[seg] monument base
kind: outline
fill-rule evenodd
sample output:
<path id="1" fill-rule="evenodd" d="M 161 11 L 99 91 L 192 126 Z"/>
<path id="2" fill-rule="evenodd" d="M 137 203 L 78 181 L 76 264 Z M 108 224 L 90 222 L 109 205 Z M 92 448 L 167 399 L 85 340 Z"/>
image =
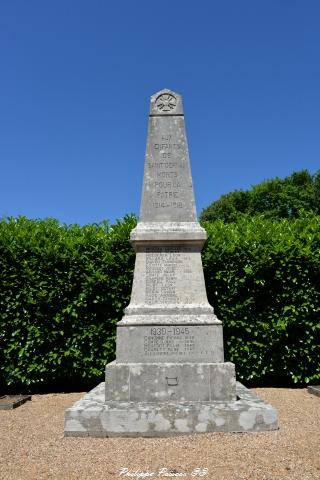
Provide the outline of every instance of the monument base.
<path id="1" fill-rule="evenodd" d="M 65 412 L 65 436 L 120 437 L 158 437 L 197 433 L 220 432 L 257 432 L 274 430 L 278 428 L 277 412 L 271 405 L 264 402 L 240 383 L 236 383 L 236 390 L 237 400 L 230 402 L 168 402 L 161 403 L 155 402 L 141 402 L 105 401 L 105 383 L 102 382 Z"/>
<path id="2" fill-rule="evenodd" d="M 121 363 L 115 360 L 106 366 L 105 398 L 106 402 L 135 402 L 139 403 L 146 402 L 212 402 L 230 402 L 236 400 L 236 387 L 235 366 L 232 362 L 213 363 Z"/>

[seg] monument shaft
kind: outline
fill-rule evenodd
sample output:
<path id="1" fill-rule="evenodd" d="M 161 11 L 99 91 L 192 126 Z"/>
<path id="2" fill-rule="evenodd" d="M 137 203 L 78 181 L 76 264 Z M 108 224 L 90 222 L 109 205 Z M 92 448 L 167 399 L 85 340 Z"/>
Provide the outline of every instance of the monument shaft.
<path id="1" fill-rule="evenodd" d="M 140 217 L 140 222 L 196 222 L 196 216 L 192 182 L 183 115 L 172 115 L 168 116 L 162 115 L 150 115 L 146 157 L 145 162 L 144 179 Z"/>

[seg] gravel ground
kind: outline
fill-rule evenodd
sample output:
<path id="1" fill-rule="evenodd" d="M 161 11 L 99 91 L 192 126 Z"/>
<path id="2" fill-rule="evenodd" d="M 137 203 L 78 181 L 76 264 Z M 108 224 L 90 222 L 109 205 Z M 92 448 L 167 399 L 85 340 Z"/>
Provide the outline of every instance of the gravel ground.
<path id="1" fill-rule="evenodd" d="M 13 411 L 0 411 L 0 480 L 83 479 L 90 480 L 132 478 L 203 478 L 207 480 L 268 480 L 279 479 L 316 480 L 320 478 L 320 397 L 309 394 L 306 389 L 254 389 L 257 394 L 277 408 L 279 414 L 280 430 L 266 433 L 236 434 L 214 433 L 155 439 L 133 438 L 106 438 L 102 439 L 88 438 L 63 438 L 64 410 L 81 397 L 80 393 L 66 394 L 34 395 L 31 400 Z M 121 469 L 128 468 L 127 475 L 120 474 Z M 196 474 L 195 468 L 203 469 Z"/>

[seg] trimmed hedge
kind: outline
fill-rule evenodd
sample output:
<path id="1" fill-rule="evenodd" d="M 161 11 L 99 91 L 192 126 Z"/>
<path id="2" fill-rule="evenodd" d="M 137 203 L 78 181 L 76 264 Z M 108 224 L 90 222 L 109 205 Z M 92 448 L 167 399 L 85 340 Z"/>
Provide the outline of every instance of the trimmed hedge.
<path id="1" fill-rule="evenodd" d="M 122 318 L 123 309 L 129 302 L 134 261 L 134 253 L 129 242 L 129 233 L 136 223 L 135 217 L 129 216 L 111 227 L 105 222 L 99 225 L 77 226 L 62 226 L 55 220 L 29 220 L 23 217 L 16 219 L 11 218 L 0 222 L 0 387 L 15 390 L 67 390 L 87 388 L 102 380 L 105 363 L 113 360 L 115 355 L 115 323 Z"/>
<path id="2" fill-rule="evenodd" d="M 76 225 L 62 226 L 55 220 L 29 220 L 23 217 L 0 220 L 0 389 L 8 392 L 88 389 L 102 380 L 105 364 L 115 358 L 115 324 L 122 316 L 124 307 L 129 303 L 135 256 L 129 241 L 129 233 L 136 223 L 135 216 L 129 216 L 110 227 L 107 222 L 81 227 Z M 209 301 L 214 306 L 217 316 L 224 321 L 225 357 L 236 364 L 238 378 L 252 384 L 273 383 L 318 383 L 320 375 L 320 217 L 311 215 L 295 220 L 270 221 L 260 217 L 241 216 L 236 223 L 226 224 L 220 221 L 204 224 L 208 234 L 208 240 L 203 251 L 203 260 Z"/>
<path id="3" fill-rule="evenodd" d="M 209 302 L 214 306 L 216 315 L 224 322 L 225 353 L 228 360 L 235 362 L 239 379 L 255 384 L 289 384 L 293 382 L 299 384 L 319 382 L 320 376 L 320 217 L 309 214 L 304 218 L 274 221 L 259 217 L 240 216 L 237 222 L 227 224 L 220 221 L 204 224 L 208 234 L 207 244 L 203 252 L 203 261 Z"/>

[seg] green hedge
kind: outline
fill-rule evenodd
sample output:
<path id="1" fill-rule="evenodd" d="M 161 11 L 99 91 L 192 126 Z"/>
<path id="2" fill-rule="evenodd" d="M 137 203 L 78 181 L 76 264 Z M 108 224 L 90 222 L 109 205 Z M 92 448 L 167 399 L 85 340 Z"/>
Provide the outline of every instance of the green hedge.
<path id="1" fill-rule="evenodd" d="M 320 217 L 309 214 L 304 219 L 271 221 L 261 217 L 240 216 L 237 222 L 227 224 L 220 221 L 204 224 L 208 234 L 208 240 L 203 253 L 203 261 L 209 301 L 215 308 L 216 315 L 224 322 L 225 351 L 227 359 L 234 362 L 240 379 L 255 384 L 290 384 L 319 383 L 320 375 Z"/>
<path id="2" fill-rule="evenodd" d="M 115 324 L 122 316 L 124 307 L 129 303 L 134 262 L 134 254 L 129 241 L 129 233 L 136 223 L 135 217 L 128 216 L 111 227 L 106 223 L 81 227 L 76 225 L 62 226 L 55 220 L 29 220 L 23 217 L 0 221 L 0 391 L 28 391 L 69 390 L 90 387 L 102 380 L 105 363 L 115 359 Z M 226 358 L 236 363 L 238 378 L 252 384 L 273 383 L 318 383 L 320 378 L 320 217 L 310 215 L 296 220 L 271 221 L 258 217 L 240 217 L 237 223 L 226 224 L 220 221 L 204 224 L 208 234 L 208 240 L 203 251 L 203 260 L 209 300 L 218 316 L 224 323 L 225 348 Z"/>
<path id="3" fill-rule="evenodd" d="M 84 388 L 102 380 L 105 363 L 115 359 L 115 323 L 121 319 L 123 309 L 129 302 L 132 276 L 134 265 L 134 253 L 128 239 L 130 232 L 137 222 L 133 216 L 127 216 L 124 221 L 110 227 L 105 223 L 80 227 L 76 225 L 62 226 L 55 220 L 29 220 L 23 217 L 16 219 L 11 218 L 0 222 L 0 387 L 36 391 Z"/>

